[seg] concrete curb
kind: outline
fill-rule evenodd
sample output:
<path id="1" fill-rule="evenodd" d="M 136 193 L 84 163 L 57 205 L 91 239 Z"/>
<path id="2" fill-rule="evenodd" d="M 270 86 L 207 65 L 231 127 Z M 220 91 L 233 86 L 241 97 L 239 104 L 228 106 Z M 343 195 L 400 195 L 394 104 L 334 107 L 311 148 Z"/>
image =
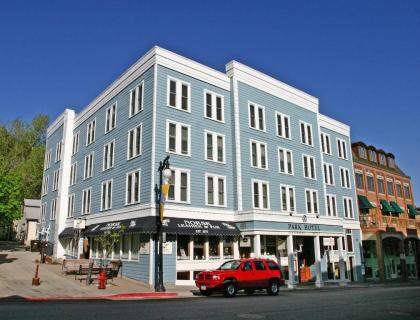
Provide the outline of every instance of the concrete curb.
<path id="1" fill-rule="evenodd" d="M 51 301 L 74 300 L 126 300 L 128 299 L 133 300 L 142 299 L 165 298 L 170 298 L 177 297 L 179 293 L 169 292 L 144 292 L 140 293 L 129 293 L 109 295 L 99 296 L 78 296 L 72 297 L 74 296 L 40 297 L 29 297 L 31 296 L 22 297 L 26 300 L 31 301 Z"/>

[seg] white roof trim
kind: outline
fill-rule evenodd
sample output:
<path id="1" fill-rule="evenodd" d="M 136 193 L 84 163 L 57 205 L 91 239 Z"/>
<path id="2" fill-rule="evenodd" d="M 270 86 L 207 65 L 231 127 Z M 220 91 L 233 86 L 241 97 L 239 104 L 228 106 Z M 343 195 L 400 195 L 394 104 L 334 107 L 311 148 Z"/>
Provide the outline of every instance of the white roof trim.
<path id="1" fill-rule="evenodd" d="M 60 126 L 64 124 L 64 119 L 67 113 L 70 112 L 74 112 L 73 110 L 69 109 L 65 109 L 47 129 L 47 137 L 51 136 Z"/>
<path id="2" fill-rule="evenodd" d="M 292 103 L 314 112 L 318 113 L 319 107 L 319 99 L 282 82 L 250 67 L 233 60 L 226 65 L 226 72 L 229 77 L 235 76 L 237 80 L 248 84 L 268 93 Z"/>
<path id="3" fill-rule="evenodd" d="M 320 114 L 319 117 L 319 122 L 321 127 L 328 129 L 346 136 L 350 137 L 350 126 L 324 115 Z"/>
<path id="4" fill-rule="evenodd" d="M 156 46 L 155 46 L 144 55 L 131 66 L 87 106 L 78 114 L 75 123 L 75 128 L 77 127 L 106 103 L 120 92 L 133 81 L 152 66 L 157 64 L 185 74 L 216 86 L 218 86 L 226 90 L 230 90 L 230 79 L 223 73 L 170 51 Z"/>

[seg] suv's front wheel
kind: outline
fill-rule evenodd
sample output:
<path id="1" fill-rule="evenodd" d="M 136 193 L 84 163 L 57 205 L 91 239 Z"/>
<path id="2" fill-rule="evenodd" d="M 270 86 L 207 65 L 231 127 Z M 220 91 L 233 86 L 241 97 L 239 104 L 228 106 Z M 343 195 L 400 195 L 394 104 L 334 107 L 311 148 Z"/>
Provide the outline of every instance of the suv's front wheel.
<path id="1" fill-rule="evenodd" d="M 280 286 L 279 285 L 279 281 L 275 280 L 271 280 L 267 289 L 267 293 L 270 295 L 271 295 L 275 296 L 279 294 L 279 290 Z"/>
<path id="2" fill-rule="evenodd" d="M 225 297 L 235 297 L 236 295 L 237 289 L 235 281 L 228 281 L 230 282 L 226 282 L 223 293 Z"/>

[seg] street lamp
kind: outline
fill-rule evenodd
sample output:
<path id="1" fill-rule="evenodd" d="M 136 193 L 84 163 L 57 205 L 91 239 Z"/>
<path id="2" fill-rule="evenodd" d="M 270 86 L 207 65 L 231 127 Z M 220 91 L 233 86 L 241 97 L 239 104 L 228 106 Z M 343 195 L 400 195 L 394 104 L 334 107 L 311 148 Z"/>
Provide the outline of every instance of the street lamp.
<path id="1" fill-rule="evenodd" d="M 158 209 L 159 215 L 157 218 L 157 229 L 159 246 L 158 247 L 158 280 L 155 284 L 155 292 L 166 292 L 163 282 L 163 227 L 162 229 L 164 204 L 166 201 L 169 189 L 169 179 L 172 173 L 169 167 L 169 155 L 164 160 L 160 162 L 158 170 L 159 172 L 159 186 L 155 185 L 156 199 L 158 205 Z"/>

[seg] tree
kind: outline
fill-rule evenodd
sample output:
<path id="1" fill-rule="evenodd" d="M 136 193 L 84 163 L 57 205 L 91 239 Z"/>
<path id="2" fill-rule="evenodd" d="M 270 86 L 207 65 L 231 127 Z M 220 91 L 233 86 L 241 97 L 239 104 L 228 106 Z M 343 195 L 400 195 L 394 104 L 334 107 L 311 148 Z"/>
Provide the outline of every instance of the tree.
<path id="1" fill-rule="evenodd" d="M 5 225 L 9 224 L 14 220 L 20 219 L 21 215 L 22 197 L 22 184 L 18 176 L 14 175 L 9 172 L 0 164 L 0 222 Z"/>
<path id="2" fill-rule="evenodd" d="M 105 258 L 108 258 L 109 254 L 111 253 L 113 249 L 115 244 L 119 243 L 121 235 L 125 232 L 125 227 L 123 224 L 119 230 L 108 230 L 106 231 L 101 235 L 97 237 L 97 241 L 101 244 L 101 246 L 105 251 Z"/>

